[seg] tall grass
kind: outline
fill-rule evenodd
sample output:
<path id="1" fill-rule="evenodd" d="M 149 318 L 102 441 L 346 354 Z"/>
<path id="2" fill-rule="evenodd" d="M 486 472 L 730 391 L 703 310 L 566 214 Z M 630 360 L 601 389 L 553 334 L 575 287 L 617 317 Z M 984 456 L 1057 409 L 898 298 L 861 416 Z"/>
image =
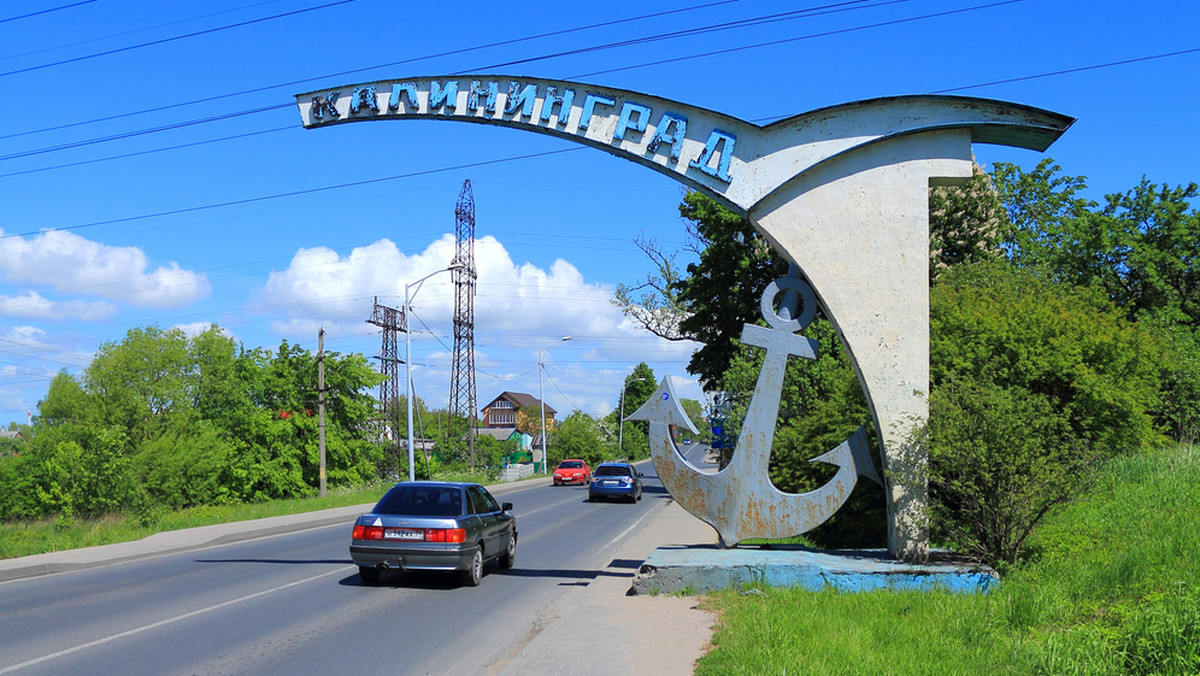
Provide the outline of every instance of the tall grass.
<path id="1" fill-rule="evenodd" d="M 721 624 L 713 639 L 714 647 L 698 664 L 697 674 L 753 673 L 914 674 L 1200 674 L 1200 452 L 1199 448 L 1182 446 L 1153 455 L 1119 459 L 1108 465 L 1096 490 L 1049 518 L 1035 534 L 1026 560 L 1009 572 L 998 589 L 987 595 L 899 592 L 848 593 L 765 588 L 763 596 L 727 591 L 710 597 L 709 603 L 720 612 Z"/>

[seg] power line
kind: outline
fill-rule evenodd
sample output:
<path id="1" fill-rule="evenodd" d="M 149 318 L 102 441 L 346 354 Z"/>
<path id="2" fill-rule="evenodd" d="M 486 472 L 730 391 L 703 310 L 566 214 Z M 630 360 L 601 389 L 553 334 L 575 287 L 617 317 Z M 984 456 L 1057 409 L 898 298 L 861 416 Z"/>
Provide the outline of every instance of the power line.
<path id="1" fill-rule="evenodd" d="M 490 64 L 457 71 L 461 73 L 490 70 L 569 56 L 692 36 L 714 32 L 860 9 L 874 8 L 914 0 L 888 0 L 871 5 L 860 5 L 871 0 L 845 0 L 833 4 L 676 31 L 514 60 Z M 291 102 L 216 116 L 202 118 L 108 136 L 29 150 L 0 157 L 0 161 L 47 153 L 133 137 L 292 107 Z M 290 82 L 285 84 L 253 89 L 140 111 L 32 131 L 0 136 L 0 140 L 13 137 L 67 128 L 100 121 L 109 121 L 146 112 L 153 112 L 287 86 L 425 60 L 453 54 L 478 50 L 484 47 L 473 47 L 429 56 L 419 57 Z M 607 25 L 618 22 L 607 22 L 581 28 L 490 44 L 489 47 Z M 647 15 L 621 21 L 632 21 L 656 15 Z M 1009 2 L 1020 2 L 1025 0 L 1009 0 Z"/>
<path id="2" fill-rule="evenodd" d="M 579 32 L 652 18 L 660 18 L 664 16 L 735 3 L 743 0 L 722 0 L 673 10 L 660 12 L 543 33 L 417 57 L 295 80 L 172 104 L 99 118 L 22 132 L 0 135 L 0 140 L 87 125 L 220 100 L 233 97 L 288 87 L 390 67 L 461 54 Z M 290 107 L 291 103 L 284 105 Z"/>
<path id="3" fill-rule="evenodd" d="M 0 156 L 0 161 L 23 158 L 43 154 L 82 147 L 117 140 L 124 140 L 133 137 L 184 128 L 192 126 L 287 108 L 294 104 L 277 104 L 243 111 L 172 123 L 166 125 L 90 139 L 34 149 Z"/>
<path id="4" fill-rule="evenodd" d="M 76 7 L 96 2 L 98 0 L 80 0 L 80 1 L 60 6 L 32 12 L 17 16 L 0 19 L 0 24 L 16 21 Z"/>
<path id="5" fill-rule="evenodd" d="M 943 89 L 929 92 L 933 94 L 940 94 L 1024 81 L 1077 73 L 1124 65 L 1196 53 L 1200 53 L 1200 47 L 1183 50 L 1098 64 L 1055 71 L 1039 74 L 1012 78 L 952 88 Z"/>
<path id="6" fill-rule="evenodd" d="M 569 148 L 559 150 L 542 152 L 426 170 L 332 185 L 286 192 L 164 211 L 54 228 L 54 230 L 68 231 L 154 218 L 192 213 L 225 207 L 241 205 L 331 191 L 351 187 L 381 183 L 403 179 L 493 165 L 516 161 L 551 156 L 580 150 L 584 148 Z M 41 230 L 0 235 L 0 239 L 37 235 Z"/>
<path id="7" fill-rule="evenodd" d="M 492 64 L 474 70 L 485 70 L 525 64 L 533 62 L 606 50 L 621 47 L 634 46 L 683 37 L 688 37 L 726 30 L 781 22 L 801 18 L 806 18 L 861 9 L 872 9 L 883 6 L 914 1 L 912 0 L 888 0 L 870 5 L 858 5 L 869 0 L 846 0 L 845 2 L 765 16 L 658 34 L 644 37 L 569 50 L 555 53 Z M 1019 2 L 1024 0 L 1008 0 L 1012 2 Z"/>
<path id="8" fill-rule="evenodd" d="M 908 0 L 891 0 L 867 6 L 857 5 L 868 0 L 849 0 L 842 3 L 706 26 L 595 46 L 490 65 L 469 70 L 485 70 L 624 46 L 628 46 L 734 28 L 857 9 L 866 9 L 912 1 Z M 573 79 L 735 52 L 798 41 L 887 26 L 1021 2 L 1026 0 L 1006 0 L 996 3 L 808 35 L 657 61 L 569 76 Z M 167 131 L 292 107 L 290 102 L 240 111 L 233 113 L 196 119 L 102 137 L 14 153 L 0 157 L 0 161 L 26 157 Z M 0 136 L 1 139 L 56 130 L 168 109 L 276 88 L 284 85 L 253 89 L 140 111 L 32 131 Z M 188 147 L 224 140 L 231 140 L 266 132 L 261 131 L 151 150 L 48 167 L 1 174 L 1 178 L 49 170 L 54 168 L 75 166 Z M 327 77 L 342 75 L 441 56 L 433 55 L 359 69 L 286 83 L 292 85 Z M 517 42 L 555 34 L 635 20 L 646 17 L 636 18 L 598 24 L 586 27 L 497 43 L 488 46 Z M 459 53 L 481 49 L 477 47 L 457 50 L 443 54 Z M 698 6 L 704 7 L 738 0 L 722 2 Z M 988 85 L 984 84 L 958 88 L 964 89 Z"/>
<path id="9" fill-rule="evenodd" d="M 170 146 L 91 159 L 0 174 L 0 178 L 4 178 L 92 164 L 153 154 L 194 147 L 225 141 L 240 139 L 295 129 L 294 125 L 287 126 L 243 133 Z"/>
<path id="10" fill-rule="evenodd" d="M 57 61 L 18 69 L 0 73 L 0 77 L 15 75 L 97 58 L 130 51 L 146 47 L 169 43 L 185 39 L 219 32 L 282 18 L 290 17 L 336 6 L 357 2 L 359 0 L 337 0 L 330 3 L 265 17 L 258 18 L 151 41 Z"/>
<path id="11" fill-rule="evenodd" d="M 1025 2 L 1027 0 L 1003 0 L 999 2 L 947 11 L 834 30 L 736 47 L 665 59 L 581 74 L 574 77 L 586 77 L 630 70 L 725 54 L 831 36 L 930 19 Z"/>
<path id="12" fill-rule="evenodd" d="M 168 22 L 156 24 L 139 28 L 106 35 L 95 36 L 88 39 L 45 47 L 21 53 L 10 54 L 0 57 L 0 61 L 14 59 L 33 55 L 102 41 L 157 29 L 237 12 L 243 10 L 270 4 L 276 4 L 283 0 L 266 0 L 249 5 L 246 5 Z"/>

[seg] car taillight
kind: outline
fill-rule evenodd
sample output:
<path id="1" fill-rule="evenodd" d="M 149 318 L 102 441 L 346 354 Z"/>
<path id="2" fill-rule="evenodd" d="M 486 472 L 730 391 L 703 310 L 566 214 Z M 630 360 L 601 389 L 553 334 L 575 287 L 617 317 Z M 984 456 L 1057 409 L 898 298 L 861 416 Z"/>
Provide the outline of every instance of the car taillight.
<path id="1" fill-rule="evenodd" d="M 429 542 L 448 543 L 461 543 L 465 542 L 465 529 L 457 528 L 459 529 L 426 529 L 425 534 L 425 541 Z"/>
<path id="2" fill-rule="evenodd" d="M 382 526 L 370 526 L 355 524 L 353 528 L 353 533 L 352 538 L 356 540 L 380 540 L 384 539 Z"/>

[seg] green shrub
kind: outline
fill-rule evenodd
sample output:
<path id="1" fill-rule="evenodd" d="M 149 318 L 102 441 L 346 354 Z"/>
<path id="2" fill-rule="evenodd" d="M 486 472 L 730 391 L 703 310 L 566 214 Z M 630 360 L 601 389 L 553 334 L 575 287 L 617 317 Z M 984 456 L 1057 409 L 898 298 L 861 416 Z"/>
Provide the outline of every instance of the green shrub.
<path id="1" fill-rule="evenodd" d="M 931 397 L 927 439 L 935 533 L 997 565 L 1012 564 L 1033 527 L 1053 506 L 1075 499 L 1097 465 L 1116 455 L 1150 449 L 1164 441 L 1150 415 L 1158 401 L 1159 375 L 1164 349 L 1154 332 L 1129 321 L 1098 292 L 1045 282 L 1031 273 L 998 262 L 956 266 L 945 272 L 931 292 Z"/>

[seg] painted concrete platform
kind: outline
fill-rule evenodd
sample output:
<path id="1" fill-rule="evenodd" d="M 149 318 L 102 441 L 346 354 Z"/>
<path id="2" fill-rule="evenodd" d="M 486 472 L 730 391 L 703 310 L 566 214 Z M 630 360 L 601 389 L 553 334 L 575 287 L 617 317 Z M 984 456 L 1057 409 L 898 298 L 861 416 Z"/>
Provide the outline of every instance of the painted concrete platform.
<path id="1" fill-rule="evenodd" d="M 909 564 L 894 559 L 884 550 L 857 550 L 817 551 L 799 547 L 783 549 L 777 546 L 770 549 L 742 546 L 730 549 L 714 547 L 677 546 L 658 548 L 644 561 L 634 578 L 632 592 L 639 594 L 686 592 L 699 593 L 751 585 L 778 587 L 801 587 L 818 590 L 830 587 L 845 591 L 900 590 L 926 590 L 943 589 L 963 593 L 987 592 L 999 583 L 999 576 L 989 567 L 968 562 L 950 552 L 939 550 L 931 551 L 930 562 L 923 564 Z"/>

